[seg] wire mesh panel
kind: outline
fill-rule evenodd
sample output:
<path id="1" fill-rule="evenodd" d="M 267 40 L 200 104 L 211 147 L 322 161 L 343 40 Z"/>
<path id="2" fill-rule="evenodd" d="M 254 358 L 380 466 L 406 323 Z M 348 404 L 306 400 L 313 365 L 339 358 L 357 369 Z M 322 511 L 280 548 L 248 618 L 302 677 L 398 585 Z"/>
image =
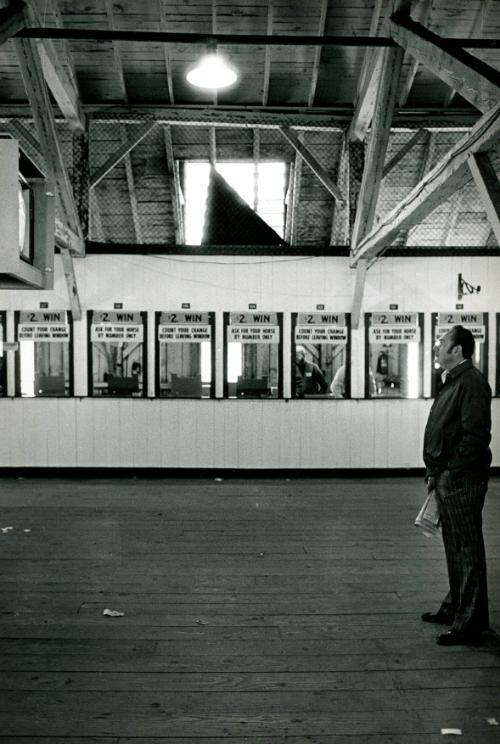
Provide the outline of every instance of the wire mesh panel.
<path id="1" fill-rule="evenodd" d="M 309 249 L 333 246 L 349 248 L 369 136 L 365 143 L 346 143 L 345 125 L 306 126 L 289 118 L 254 117 L 246 122 L 239 119 L 209 122 L 191 115 L 165 122 L 142 119 L 122 123 L 101 117 L 90 122 L 90 240 L 97 243 L 140 245 L 211 245 L 207 231 L 207 204 L 211 204 L 210 221 L 217 220 L 217 245 L 260 245 L 262 236 L 243 220 L 235 231 L 233 211 L 230 224 L 227 204 L 240 200 L 270 226 L 280 238 L 271 244 Z M 391 219 L 391 214 L 404 198 L 416 195 L 423 178 L 470 132 L 470 122 L 428 126 L 413 122 L 393 128 L 389 139 L 374 225 Z M 399 247 L 473 247 L 496 244 L 478 190 L 472 178 L 412 228 L 401 231 L 391 245 Z M 210 168 L 215 168 L 222 180 L 227 198 L 210 201 Z M 499 160 L 498 147 L 491 160 L 498 173 Z M 65 152 L 70 159 L 70 142 L 64 141 Z"/>
<path id="2" fill-rule="evenodd" d="M 384 175 L 378 200 L 375 224 L 384 220 L 388 223 L 392 212 L 404 198 L 412 196 L 417 200 L 421 189 L 422 182 L 437 164 L 444 160 L 451 149 L 467 138 L 471 127 L 458 123 L 453 126 L 433 127 L 411 126 L 392 130 L 384 166 Z M 468 182 L 436 206 L 432 212 L 421 219 L 410 229 L 401 231 L 392 244 L 399 247 L 476 247 L 491 244 L 491 232 L 484 206 L 470 172 Z"/>
<path id="3" fill-rule="evenodd" d="M 283 244 L 326 247 L 331 241 L 334 198 L 329 182 L 336 185 L 344 133 L 340 128 L 290 127 L 292 142 L 284 134 L 280 124 L 222 125 L 217 126 L 194 122 L 157 123 L 136 145 L 132 144 L 148 126 L 148 122 L 120 123 L 110 118 L 90 123 L 90 239 L 97 243 L 166 244 L 185 243 L 195 245 L 202 244 L 208 194 L 210 169 L 214 167 L 226 183 L 228 191 L 241 199 L 278 233 Z M 221 224 L 217 232 L 223 235 L 227 209 L 222 201 L 217 218 Z M 235 230 L 228 224 L 228 237 L 220 242 L 227 245 Z M 251 232 L 247 233 L 246 244 L 256 244 Z M 193 220 L 198 224 L 191 228 Z"/>

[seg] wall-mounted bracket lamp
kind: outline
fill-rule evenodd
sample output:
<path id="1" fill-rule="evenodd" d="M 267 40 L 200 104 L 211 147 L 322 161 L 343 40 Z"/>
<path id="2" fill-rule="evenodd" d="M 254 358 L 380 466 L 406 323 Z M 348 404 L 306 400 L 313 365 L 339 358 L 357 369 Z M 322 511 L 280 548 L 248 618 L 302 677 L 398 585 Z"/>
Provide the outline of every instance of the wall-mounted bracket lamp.
<path id="1" fill-rule="evenodd" d="M 475 287 L 463 279 L 462 274 L 458 274 L 458 300 L 461 300 L 464 295 L 467 294 L 479 293 L 481 290 L 480 284 Z"/>

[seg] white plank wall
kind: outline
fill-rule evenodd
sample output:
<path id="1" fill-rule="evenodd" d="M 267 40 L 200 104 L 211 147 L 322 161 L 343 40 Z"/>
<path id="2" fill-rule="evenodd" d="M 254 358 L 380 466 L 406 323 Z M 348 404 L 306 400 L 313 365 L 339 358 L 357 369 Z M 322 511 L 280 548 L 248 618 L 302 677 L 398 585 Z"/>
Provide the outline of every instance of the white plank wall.
<path id="1" fill-rule="evenodd" d="M 421 442 L 431 400 L 364 400 L 364 330 L 352 332 L 352 400 L 211 401 L 136 399 L 94 399 L 85 397 L 87 381 L 86 317 L 74 326 L 75 370 L 75 399 L 0 399 L 0 467 L 38 466 L 43 467 L 278 468 L 421 468 Z M 190 302 L 193 310 L 215 311 L 218 336 L 216 366 L 218 371 L 217 394 L 222 396 L 222 312 L 248 309 L 249 303 L 257 303 L 257 310 L 284 312 L 283 357 L 286 396 L 290 391 L 290 312 L 316 311 L 316 304 L 323 304 L 326 311 L 350 312 L 354 276 L 346 259 L 315 257 L 309 259 L 288 257 L 132 257 L 90 256 L 75 262 L 82 309 L 113 309 L 113 302 L 122 302 L 124 310 L 148 311 L 150 349 L 148 382 L 150 396 L 153 392 L 154 311 L 181 309 L 182 302 Z M 368 271 L 363 312 L 389 310 L 389 303 L 397 303 L 400 311 L 417 311 L 425 313 L 425 343 L 426 397 L 430 396 L 429 375 L 431 367 L 431 312 L 455 310 L 458 273 L 473 285 L 482 285 L 481 293 L 463 297 L 464 311 L 488 312 L 490 324 L 489 379 L 495 387 L 496 313 L 500 311 L 500 258 L 458 258 L 384 259 Z M 62 268 L 56 256 L 56 280 L 53 292 L 0 290 L 0 309 L 9 311 L 7 340 L 13 340 L 12 310 L 37 310 L 42 300 L 53 310 L 69 308 Z M 494 464 L 500 466 L 500 398 L 493 400 Z"/>

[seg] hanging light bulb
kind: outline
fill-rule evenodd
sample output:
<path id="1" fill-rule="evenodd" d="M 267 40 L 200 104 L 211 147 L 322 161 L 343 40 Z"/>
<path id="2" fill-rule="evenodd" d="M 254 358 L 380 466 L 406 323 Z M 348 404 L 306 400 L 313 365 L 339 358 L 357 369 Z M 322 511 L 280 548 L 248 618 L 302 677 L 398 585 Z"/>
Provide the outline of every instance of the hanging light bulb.
<path id="1" fill-rule="evenodd" d="M 208 47 L 207 52 L 199 61 L 198 64 L 187 73 L 187 79 L 189 83 L 197 87 L 214 90 L 228 87 L 236 81 L 238 76 L 236 72 L 227 62 L 224 58 L 218 54 L 216 43 L 212 42 Z"/>

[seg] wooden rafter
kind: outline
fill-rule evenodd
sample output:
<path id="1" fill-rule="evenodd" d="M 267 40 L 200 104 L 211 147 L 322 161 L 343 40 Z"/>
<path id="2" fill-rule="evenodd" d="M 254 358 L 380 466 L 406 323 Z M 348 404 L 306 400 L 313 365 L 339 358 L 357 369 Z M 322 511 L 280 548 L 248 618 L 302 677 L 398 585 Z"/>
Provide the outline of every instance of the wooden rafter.
<path id="1" fill-rule="evenodd" d="M 418 69 L 420 63 L 416 58 L 411 58 L 408 72 L 403 86 L 402 86 L 399 98 L 399 106 L 403 107 L 406 103 L 415 79 Z M 432 0 L 422 0 L 416 9 L 418 14 L 416 18 L 421 24 L 427 24 L 430 16 L 432 5 Z"/>
<path id="2" fill-rule="evenodd" d="M 472 153 L 468 160 L 468 164 L 478 190 L 489 222 L 499 245 L 500 245 L 500 182 L 488 153 L 480 153 Z"/>
<path id="3" fill-rule="evenodd" d="M 152 131 L 157 124 L 156 119 L 148 119 L 141 127 L 136 130 L 132 136 L 131 136 L 116 149 L 105 162 L 105 163 L 92 174 L 90 178 L 90 188 L 95 187 L 123 158 L 127 156 L 130 151 Z"/>
<path id="4" fill-rule="evenodd" d="M 374 220 L 383 171 L 394 107 L 403 59 L 403 51 L 399 49 L 385 49 L 382 54 L 382 67 L 378 84 L 376 103 L 357 204 L 356 215 L 351 237 L 351 255 L 361 240 L 371 228 Z M 361 311 L 367 266 L 363 260 L 357 267 L 355 289 L 352 308 L 353 327 L 358 328 Z"/>
<path id="5" fill-rule="evenodd" d="M 296 151 L 289 187 L 285 226 L 285 240 L 290 245 L 294 245 L 296 242 L 297 210 L 300 199 L 300 193 L 302 173 L 302 165 L 303 161 L 302 157 L 298 151 Z M 303 133 L 299 133 L 299 140 L 303 138 Z"/>
<path id="6" fill-rule="evenodd" d="M 185 243 L 184 221 L 182 207 L 182 195 L 177 165 L 175 161 L 171 133 L 169 125 L 163 127 L 164 136 L 165 152 L 172 204 L 175 236 L 175 240 L 176 244 L 180 245 Z"/>
<path id="7" fill-rule="evenodd" d="M 308 107 L 313 107 L 315 96 L 318 78 L 322 47 L 318 46 L 315 50 L 310 89 L 308 100 Z M 325 31 L 328 5 L 328 0 L 322 0 L 318 32 L 318 36 L 323 36 Z"/>
<path id="8" fill-rule="evenodd" d="M 169 96 L 169 101 L 172 106 L 175 103 L 173 87 L 172 67 L 170 57 L 169 45 L 166 43 L 162 44 L 164 59 L 165 70 L 167 79 L 167 84 Z M 164 13 L 162 0 L 158 0 L 158 6 L 160 21 L 160 26 L 162 31 L 167 31 L 167 25 Z"/>
<path id="9" fill-rule="evenodd" d="M 139 214 L 132 164 L 130 152 L 128 152 L 124 159 L 125 170 L 131 210 L 134 228 L 136 243 L 142 244 L 143 240 Z M 120 127 L 120 134 L 122 142 L 126 142 L 127 138 L 125 125 L 121 124 Z"/>
<path id="10" fill-rule="evenodd" d="M 377 100 L 365 162 L 355 221 L 351 241 L 353 250 L 372 227 L 383 173 L 384 164 L 389 137 L 403 57 L 402 49 L 389 49 L 383 50 L 382 69 L 377 92 Z"/>
<path id="11" fill-rule="evenodd" d="M 86 117 L 81 103 L 74 73 L 67 49 L 67 40 L 59 40 L 57 50 L 54 42 L 50 39 L 38 39 L 36 43 L 41 61 L 45 80 L 61 112 L 71 128 L 76 131 L 84 131 L 86 127 Z M 27 17 L 28 27 L 39 27 L 43 25 L 32 1 L 27 7 Z M 59 13 L 53 13 L 58 28 L 62 26 Z"/>
<path id="12" fill-rule="evenodd" d="M 27 20 L 25 16 L 25 3 L 20 0 L 13 0 L 8 7 L 0 8 L 0 45 L 15 35 L 17 32 L 26 27 L 27 23 Z"/>
<path id="13" fill-rule="evenodd" d="M 81 320 L 82 317 L 82 313 L 73 261 L 72 255 L 67 247 L 61 247 L 60 251 L 70 304 L 72 315 L 74 320 Z"/>
<path id="14" fill-rule="evenodd" d="M 121 54 L 121 42 L 117 40 L 112 40 L 113 55 L 115 64 L 115 68 L 118 75 L 119 83 L 121 91 L 121 96 L 124 102 L 128 102 L 128 95 L 124 77 L 122 57 Z M 105 0 L 106 12 L 109 27 L 113 32 L 114 28 L 113 0 Z"/>
<path id="15" fill-rule="evenodd" d="M 32 39 L 14 38 L 14 43 L 26 91 L 32 109 L 41 149 L 46 167 L 46 175 L 55 182 L 64 223 L 77 239 L 69 247 L 76 255 L 83 255 L 85 249 L 83 233 L 72 192 L 70 180 L 65 165 L 57 134 L 53 113 L 44 79 L 41 70 L 41 63 L 36 44 Z"/>
<path id="16" fill-rule="evenodd" d="M 342 203 L 346 202 L 345 196 L 341 193 L 336 184 L 317 160 L 301 141 L 297 135 L 287 126 L 280 126 L 279 130 L 283 136 L 302 157 L 307 164 L 320 181 L 336 200 Z"/>
<path id="17" fill-rule="evenodd" d="M 267 107 L 268 101 L 270 76 L 271 56 L 271 47 L 267 44 L 265 48 L 264 72 L 262 98 L 262 105 Z M 273 24 L 273 5 L 272 0 L 268 0 L 267 17 L 267 34 L 272 36 Z"/>
<path id="18" fill-rule="evenodd" d="M 355 282 L 351 314 L 351 327 L 358 330 L 360 322 L 366 276 L 368 265 L 367 260 L 361 259 L 356 266 Z"/>
<path id="19" fill-rule="evenodd" d="M 364 80 L 355 108 L 348 132 L 348 139 L 351 141 L 363 141 L 366 137 L 373 115 L 375 107 L 380 76 L 382 71 L 383 61 L 382 50 L 377 49 L 375 54 L 371 55 L 371 65 L 370 74 L 366 74 Z"/>
<path id="20" fill-rule="evenodd" d="M 452 48 L 448 42 L 420 24 L 401 13 L 395 13 L 389 21 L 388 28 L 391 37 L 409 53 L 421 62 L 430 71 L 450 86 L 454 88 L 470 103 L 483 113 L 491 109 L 500 99 L 500 72 L 463 50 Z"/>
<path id="21" fill-rule="evenodd" d="M 470 33 L 471 36 L 481 35 L 488 9 L 490 4 L 490 0 L 484 0 L 480 4 L 477 10 Z M 453 88 L 449 88 L 443 103 L 447 108 L 450 105 L 457 91 Z"/>
<path id="22" fill-rule="evenodd" d="M 381 66 L 380 49 L 368 48 L 365 53 L 359 78 L 355 104 L 355 108 L 348 134 L 348 141 L 364 141 L 373 115 L 376 93 Z M 373 9 L 369 32 L 371 36 L 376 36 L 384 0 L 376 0 Z"/>
<path id="23" fill-rule="evenodd" d="M 459 188 L 471 179 L 468 163 L 470 155 L 487 151 L 496 144 L 500 135 L 500 104 L 497 104 L 493 109 L 482 116 L 474 126 L 466 137 L 459 141 L 389 214 L 361 241 L 351 262 L 351 266 L 355 266 L 361 258 L 370 258 L 381 254 L 392 242 L 400 229 L 408 229 L 421 220 Z"/>

